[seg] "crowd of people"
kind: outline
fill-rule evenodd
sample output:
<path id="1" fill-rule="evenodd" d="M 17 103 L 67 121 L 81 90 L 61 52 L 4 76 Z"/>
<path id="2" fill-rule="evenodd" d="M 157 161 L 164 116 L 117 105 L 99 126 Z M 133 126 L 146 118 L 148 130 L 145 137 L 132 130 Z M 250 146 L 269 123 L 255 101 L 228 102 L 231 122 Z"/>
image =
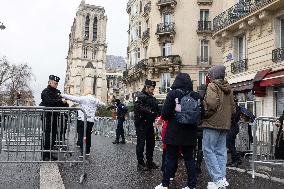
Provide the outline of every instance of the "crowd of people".
<path id="1" fill-rule="evenodd" d="M 252 139 L 250 123 L 254 121 L 254 116 L 246 109 L 238 106 L 237 100 L 234 95 L 229 83 L 225 79 L 225 66 L 221 65 L 215 65 L 208 70 L 206 86 L 197 92 L 193 91 L 193 83 L 188 73 L 178 73 L 174 81 L 161 109 L 159 108 L 158 103 L 154 96 L 154 92 L 157 82 L 146 79 L 143 90 L 137 94 L 134 100 L 134 120 L 137 138 L 136 150 L 137 166 L 137 171 L 147 171 L 153 169 L 158 169 L 159 167 L 153 160 L 153 156 L 155 144 L 155 133 L 153 124 L 158 116 L 163 120 L 162 138 L 163 144 L 162 167 L 163 177 L 160 185 L 156 186 L 155 189 L 164 189 L 168 188 L 175 175 L 178 165 L 178 161 L 179 157 L 183 157 L 185 166 L 187 173 L 187 185 L 184 189 L 192 189 L 196 188 L 197 182 L 197 176 L 201 169 L 201 163 L 203 158 L 211 180 L 206 187 L 210 189 L 226 188 L 229 184 L 226 178 L 226 167 L 228 164 L 232 166 L 237 166 L 241 164 L 241 157 L 237 150 L 236 138 L 241 136 L 242 148 L 249 149 Z M 86 149 L 86 155 L 90 155 L 91 139 L 91 131 L 95 121 L 95 115 L 97 107 L 105 105 L 103 102 L 93 96 L 91 91 L 87 91 L 83 96 L 78 97 L 65 94 L 61 94 L 57 87 L 60 78 L 52 75 L 49 78 L 48 87 L 44 89 L 41 95 L 42 101 L 41 105 L 49 107 L 67 107 L 68 103 L 64 100 L 70 100 L 79 104 L 82 109 L 86 112 L 87 116 Z M 113 144 L 126 143 L 125 139 L 123 125 L 128 109 L 119 99 L 116 99 L 114 108 L 116 108 L 117 114 L 117 121 L 116 138 Z M 45 135 L 44 150 L 49 150 L 53 148 L 54 143 L 48 141 L 55 141 L 56 129 L 56 119 L 51 119 L 51 115 L 46 115 L 47 125 L 51 125 L 46 130 Z M 284 145 L 283 122 L 283 114 L 276 123 L 279 128 L 275 156 L 280 159 L 284 159 L 283 149 Z M 78 144 L 81 150 L 81 157 L 83 154 L 83 134 L 84 114 L 79 112 L 78 127 Z M 43 153 L 44 160 L 57 159 L 48 153 Z M 227 164 L 227 149 L 229 149 L 231 156 L 231 162 Z M 144 158 L 144 149 L 146 145 L 146 152 Z"/>

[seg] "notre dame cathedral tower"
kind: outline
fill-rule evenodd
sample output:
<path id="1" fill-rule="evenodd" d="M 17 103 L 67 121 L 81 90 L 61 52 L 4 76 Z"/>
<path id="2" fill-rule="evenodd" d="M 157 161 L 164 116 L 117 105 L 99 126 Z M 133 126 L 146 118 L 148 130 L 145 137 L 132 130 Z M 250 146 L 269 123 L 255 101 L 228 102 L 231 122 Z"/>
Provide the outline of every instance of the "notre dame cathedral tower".
<path id="1" fill-rule="evenodd" d="M 91 90 L 96 97 L 106 102 L 107 92 L 106 72 L 105 69 L 107 45 L 106 42 L 106 27 L 107 19 L 104 8 L 99 6 L 85 4 L 85 0 L 82 0 L 71 28 L 71 32 L 69 35 L 69 49 L 67 59 L 67 66 L 65 82 L 64 89 L 65 93 L 76 95 L 81 95 L 85 92 Z"/>

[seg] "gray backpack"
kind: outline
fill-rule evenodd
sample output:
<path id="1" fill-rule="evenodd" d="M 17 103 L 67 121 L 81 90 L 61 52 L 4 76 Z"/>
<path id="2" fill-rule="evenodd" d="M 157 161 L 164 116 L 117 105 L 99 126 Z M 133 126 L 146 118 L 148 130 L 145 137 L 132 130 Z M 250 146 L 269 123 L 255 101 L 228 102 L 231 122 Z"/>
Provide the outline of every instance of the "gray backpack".
<path id="1" fill-rule="evenodd" d="M 186 94 L 181 98 L 181 102 L 179 104 L 177 99 L 176 101 L 176 105 L 175 112 L 176 118 L 178 123 L 182 124 L 191 125 L 197 125 L 200 123 L 201 119 L 201 103 L 199 98 L 199 100 L 195 100 L 195 99 L 191 97 L 191 92 L 187 94 Z M 185 92 L 179 89 L 178 89 L 179 91 Z"/>

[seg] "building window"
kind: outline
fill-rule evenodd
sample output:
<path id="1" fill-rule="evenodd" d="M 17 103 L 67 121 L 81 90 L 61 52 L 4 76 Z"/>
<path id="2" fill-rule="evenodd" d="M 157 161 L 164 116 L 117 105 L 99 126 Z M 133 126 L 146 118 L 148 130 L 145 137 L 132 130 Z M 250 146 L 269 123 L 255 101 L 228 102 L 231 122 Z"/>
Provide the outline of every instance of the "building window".
<path id="1" fill-rule="evenodd" d="M 167 43 L 169 42 L 163 44 L 163 50 L 162 54 L 163 56 L 167 56 L 171 55 L 171 43 Z"/>
<path id="2" fill-rule="evenodd" d="M 96 41 L 97 39 L 97 17 L 94 18 L 93 27 L 93 41 Z"/>
<path id="3" fill-rule="evenodd" d="M 96 51 L 94 50 L 92 50 L 92 59 L 95 59 Z"/>
<path id="4" fill-rule="evenodd" d="M 87 58 L 87 48 L 83 48 L 83 58 Z"/>
<path id="5" fill-rule="evenodd" d="M 141 38 L 142 26 L 141 22 L 139 22 L 138 30 L 138 34 L 139 38 Z"/>
<path id="6" fill-rule="evenodd" d="M 201 44 L 200 55 L 200 59 L 201 63 L 208 64 L 209 62 L 209 41 L 207 40 L 201 40 Z"/>
<path id="7" fill-rule="evenodd" d="M 207 73 L 208 72 L 202 72 L 204 71 L 200 72 L 199 73 L 199 86 L 204 85 L 206 85 L 206 78 L 205 80 Z"/>
<path id="8" fill-rule="evenodd" d="M 235 42 L 235 49 L 236 61 L 244 60 L 246 58 L 245 53 L 245 36 L 243 35 L 236 37 Z"/>
<path id="9" fill-rule="evenodd" d="M 172 14 L 170 13 L 164 13 L 163 16 L 163 23 L 166 25 L 170 25 L 168 24 L 172 23 Z"/>
<path id="10" fill-rule="evenodd" d="M 209 10 L 200 10 L 200 21 L 208 21 L 209 19 Z"/>
<path id="11" fill-rule="evenodd" d="M 171 79 L 170 77 L 170 73 L 162 73 L 160 79 L 160 93 L 168 93 L 170 90 L 170 79 Z"/>
<path id="12" fill-rule="evenodd" d="M 90 21 L 89 16 L 86 17 L 85 26 L 85 34 L 84 39 L 87 40 L 89 39 L 89 27 Z"/>
<path id="13" fill-rule="evenodd" d="M 137 60 L 140 60 L 140 48 L 137 48 Z"/>
<path id="14" fill-rule="evenodd" d="M 142 1 L 140 1 L 139 6 L 140 13 L 142 13 L 143 8 Z"/>
<path id="15" fill-rule="evenodd" d="M 280 20 L 280 48 L 284 48 L 284 18 L 283 18 L 281 19 Z"/>

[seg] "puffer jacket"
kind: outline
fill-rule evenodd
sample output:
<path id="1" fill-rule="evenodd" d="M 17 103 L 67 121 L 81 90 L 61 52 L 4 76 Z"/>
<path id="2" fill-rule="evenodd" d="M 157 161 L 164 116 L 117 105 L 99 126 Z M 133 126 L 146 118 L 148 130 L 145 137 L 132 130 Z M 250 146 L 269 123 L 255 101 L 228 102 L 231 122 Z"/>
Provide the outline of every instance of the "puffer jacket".
<path id="1" fill-rule="evenodd" d="M 225 130 L 230 130 L 231 124 L 231 119 L 236 110 L 233 95 L 231 88 L 229 84 L 226 80 L 218 79 L 217 79 L 209 83 L 207 89 L 205 97 L 203 102 L 205 111 L 205 118 L 202 123 L 201 127 L 205 128 L 209 128 Z"/>
<path id="2" fill-rule="evenodd" d="M 95 121 L 95 117 L 96 111 L 98 106 L 103 106 L 106 104 L 104 103 L 98 99 L 91 95 L 83 96 L 78 96 L 80 97 L 64 94 L 61 95 L 64 99 L 73 101 L 74 102 L 79 103 L 81 108 L 86 112 L 87 116 L 87 121 L 89 122 L 93 122 Z M 77 119 L 84 121 L 84 113 L 81 111 L 78 112 L 78 113 L 79 118 Z"/>

